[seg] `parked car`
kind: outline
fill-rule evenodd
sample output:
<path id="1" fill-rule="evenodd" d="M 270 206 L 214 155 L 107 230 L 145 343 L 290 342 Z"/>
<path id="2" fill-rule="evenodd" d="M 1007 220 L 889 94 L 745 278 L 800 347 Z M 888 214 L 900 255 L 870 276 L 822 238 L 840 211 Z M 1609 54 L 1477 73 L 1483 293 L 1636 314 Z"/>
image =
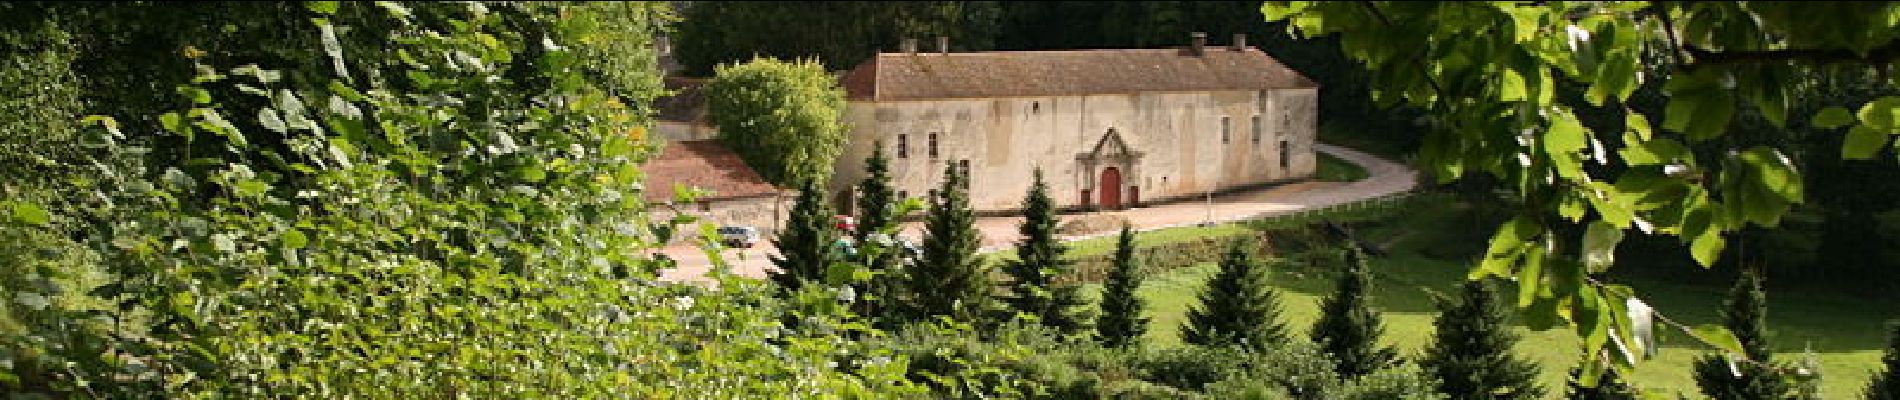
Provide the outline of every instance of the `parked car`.
<path id="1" fill-rule="evenodd" d="M 731 247 L 736 247 L 749 248 L 753 247 L 760 241 L 762 236 L 757 228 L 746 226 L 724 226 L 717 229 L 717 233 L 719 236 L 722 244 Z"/>
<path id="2" fill-rule="evenodd" d="M 856 228 L 856 223 L 853 217 L 846 215 L 834 215 L 835 228 L 842 232 L 853 232 Z"/>

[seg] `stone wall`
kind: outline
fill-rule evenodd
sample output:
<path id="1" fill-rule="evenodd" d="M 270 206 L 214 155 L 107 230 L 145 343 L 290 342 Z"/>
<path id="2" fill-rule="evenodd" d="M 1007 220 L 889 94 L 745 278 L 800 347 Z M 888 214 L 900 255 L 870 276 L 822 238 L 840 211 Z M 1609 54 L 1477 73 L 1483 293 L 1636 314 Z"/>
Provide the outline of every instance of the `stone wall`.
<path id="1" fill-rule="evenodd" d="M 762 235 L 762 240 L 768 240 L 775 235 L 792 205 L 794 197 L 784 194 L 775 196 L 763 196 L 703 201 L 697 204 L 681 205 L 677 207 L 679 211 L 700 217 L 700 222 L 711 223 L 714 227 L 725 226 L 748 226 L 758 228 Z M 663 221 L 672 218 L 675 214 L 673 209 L 664 206 L 651 208 L 652 220 Z M 682 232 L 683 237 L 675 237 L 675 243 L 697 235 L 697 231 Z"/>
<path id="2" fill-rule="evenodd" d="M 1181 92 L 919 101 L 851 102 L 846 113 L 851 138 L 839 158 L 830 189 L 834 195 L 843 194 L 863 176 L 862 161 L 878 142 L 892 162 L 893 183 L 911 197 L 922 197 L 939 184 L 946 163 L 966 162 L 972 174 L 972 205 L 979 210 L 1016 210 L 1036 168 L 1041 168 L 1060 207 L 1082 206 L 1082 191 L 1089 190 L 1088 203 L 1100 205 L 1102 174 L 1111 166 L 1122 176 L 1120 190 L 1123 203 L 1138 194 L 1140 199 L 1178 198 L 1218 190 L 1310 177 L 1315 168 L 1316 89 L 1281 89 L 1264 91 Z M 1127 147 L 1126 152 L 1096 151 L 1112 129 Z M 937 136 L 937 156 L 930 155 L 931 135 Z M 900 144 L 906 148 L 902 157 L 897 154 Z M 1283 144 L 1287 160 L 1281 160 Z"/>

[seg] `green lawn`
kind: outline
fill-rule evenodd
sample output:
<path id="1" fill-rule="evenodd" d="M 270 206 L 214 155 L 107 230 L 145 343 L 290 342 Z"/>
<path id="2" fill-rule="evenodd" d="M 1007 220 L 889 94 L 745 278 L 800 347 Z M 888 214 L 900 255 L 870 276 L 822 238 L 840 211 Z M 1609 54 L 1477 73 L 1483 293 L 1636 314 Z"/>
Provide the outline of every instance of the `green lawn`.
<path id="1" fill-rule="evenodd" d="M 1387 326 L 1386 341 L 1415 359 L 1429 343 L 1436 312 L 1428 292 L 1452 293 L 1469 269 L 1464 263 L 1441 260 L 1446 252 L 1461 254 L 1482 250 L 1482 238 L 1469 239 L 1482 223 L 1473 223 L 1462 213 L 1429 210 L 1407 214 L 1384 226 L 1371 226 L 1360 230 L 1361 236 L 1389 246 L 1391 254 L 1373 261 L 1375 304 L 1382 310 Z M 1825 398 L 1856 398 L 1876 367 L 1884 345 L 1880 322 L 1900 311 L 1888 302 L 1809 291 L 1769 291 L 1771 339 L 1781 360 L 1796 360 L 1809 348 L 1820 361 Z M 1139 293 L 1148 303 L 1151 322 L 1147 342 L 1158 347 L 1179 345 L 1177 334 L 1186 308 L 1193 304 L 1205 280 L 1214 273 L 1217 267 L 1210 263 L 1171 270 L 1148 279 Z M 1638 279 L 1620 281 L 1637 289 L 1640 296 L 1670 319 L 1690 325 L 1721 322 L 1717 313 L 1726 285 L 1690 285 Z M 1700 397 L 1691 375 L 1691 362 L 1706 350 L 1679 332 L 1658 328 L 1659 338 L 1665 348 L 1653 359 L 1640 363 L 1632 381 L 1641 386 Z M 1332 275 L 1325 269 L 1293 266 L 1273 271 L 1273 280 L 1280 291 L 1289 326 L 1303 334 L 1315 320 L 1320 299 L 1332 289 Z M 1556 399 L 1569 368 L 1576 364 L 1580 342 L 1572 332 L 1561 328 L 1538 332 L 1518 328 L 1524 334 L 1518 354 L 1541 365 L 1546 389 Z M 1092 284 L 1084 290 L 1093 297 L 1100 287 Z M 1168 234 L 1175 238 L 1198 231 L 1182 231 Z"/>
<path id="2" fill-rule="evenodd" d="M 1356 181 L 1367 178 L 1370 174 L 1362 167 L 1338 158 L 1326 153 L 1315 153 L 1319 156 L 1316 167 L 1315 178 L 1323 181 L 1346 182 Z"/>

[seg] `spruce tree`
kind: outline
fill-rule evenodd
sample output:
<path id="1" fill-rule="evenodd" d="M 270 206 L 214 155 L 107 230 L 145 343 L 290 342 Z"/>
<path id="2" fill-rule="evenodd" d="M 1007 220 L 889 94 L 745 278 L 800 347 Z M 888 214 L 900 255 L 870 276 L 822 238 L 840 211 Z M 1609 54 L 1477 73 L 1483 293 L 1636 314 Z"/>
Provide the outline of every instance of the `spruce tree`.
<path id="1" fill-rule="evenodd" d="M 969 203 L 966 184 L 967 180 L 955 163 L 947 163 L 941 187 L 932 193 L 925 225 L 921 259 L 904 274 L 903 288 L 908 296 L 906 303 L 913 318 L 921 320 L 942 316 L 965 322 L 977 322 L 987 311 L 991 285 L 987 268 L 977 254 L 979 237 L 974 225 L 975 217 Z"/>
<path id="2" fill-rule="evenodd" d="M 856 210 L 856 230 L 852 233 L 858 242 L 868 246 L 872 234 L 880 232 L 896 223 L 895 210 L 902 199 L 898 199 L 890 178 L 888 160 L 884 157 L 881 142 L 875 142 L 872 153 L 866 160 L 865 178 L 857 185 Z M 904 256 L 903 249 L 890 241 L 882 252 L 863 260 L 866 268 L 874 274 L 870 281 L 857 287 L 864 300 L 857 303 L 856 312 L 873 320 L 881 327 L 891 327 L 897 317 L 894 312 L 897 279 L 895 267 Z"/>
<path id="3" fill-rule="evenodd" d="M 779 253 L 769 258 L 778 269 L 770 273 L 769 277 L 788 293 L 797 291 L 805 282 L 821 282 L 829 263 L 835 259 L 837 235 L 831 223 L 831 212 L 817 183 L 809 180 L 804 181 L 783 229 L 773 241 Z"/>
<path id="4" fill-rule="evenodd" d="M 1440 314 L 1435 322 L 1434 343 L 1425 353 L 1422 366 L 1437 379 L 1439 392 L 1463 399 L 1533 399 L 1542 397 L 1543 389 L 1536 384 L 1539 369 L 1535 364 L 1516 358 L 1510 351 L 1519 338 L 1506 321 L 1506 310 L 1497 301 L 1495 291 L 1487 280 L 1470 280 L 1461 285 L 1461 297 L 1455 301 L 1439 299 Z"/>
<path id="5" fill-rule="evenodd" d="M 888 160 L 884 157 L 881 142 L 875 142 L 871 156 L 866 159 L 865 178 L 859 183 L 855 203 L 857 209 L 855 237 L 861 241 L 865 240 L 871 233 L 875 233 L 895 223 L 896 217 L 893 213 L 898 202 L 902 200 L 897 198 L 889 172 Z"/>
<path id="6" fill-rule="evenodd" d="M 1221 260 L 1219 272 L 1207 282 L 1206 288 L 1199 296 L 1200 306 L 1188 310 L 1186 323 L 1181 327 L 1181 339 L 1186 343 L 1205 346 L 1242 345 L 1259 348 L 1285 343 L 1287 339 L 1277 292 L 1268 286 L 1266 271 L 1250 259 L 1244 242 L 1236 242 Z"/>
<path id="7" fill-rule="evenodd" d="M 1886 350 L 1883 358 L 1884 372 L 1878 372 L 1868 386 L 1864 394 L 1866 400 L 1900 400 L 1900 320 L 1889 321 L 1889 346 Z"/>
<path id="8" fill-rule="evenodd" d="M 1100 307 L 1101 313 L 1096 325 L 1098 338 L 1106 347 L 1125 347 L 1138 341 L 1146 331 L 1148 319 L 1142 316 L 1145 306 L 1136 293 L 1142 281 L 1140 267 L 1134 256 L 1134 233 L 1128 225 L 1124 224 L 1119 237 L 1112 267 L 1105 279 Z"/>
<path id="9" fill-rule="evenodd" d="M 1325 352 L 1333 357 L 1337 372 L 1346 378 L 1355 378 L 1390 365 L 1396 361 L 1397 354 L 1394 349 L 1380 345 L 1378 341 L 1384 330 L 1379 314 L 1371 309 L 1366 293 L 1369 278 L 1363 255 L 1356 246 L 1348 245 L 1346 271 L 1338 278 L 1335 292 L 1322 301 L 1320 317 L 1312 329 L 1311 337 Z"/>
<path id="10" fill-rule="evenodd" d="M 1595 387 L 1584 387 L 1581 382 L 1582 366 L 1580 365 L 1571 369 L 1566 382 L 1565 398 L 1572 400 L 1634 400 L 1638 398 L 1637 393 L 1634 388 L 1624 381 L 1614 368 L 1605 369 L 1601 375 Z M 1581 362 L 1588 363 L 1597 361 L 1586 355 Z"/>
<path id="11" fill-rule="evenodd" d="M 1795 391 L 1773 360 L 1765 335 L 1765 313 L 1766 301 L 1759 277 L 1752 271 L 1744 271 L 1729 292 L 1722 313 L 1725 325 L 1739 341 L 1748 360 L 1731 360 L 1726 355 L 1711 355 L 1700 358 L 1694 364 L 1694 376 L 1702 392 L 1715 400 L 1776 399 L 1795 397 Z"/>
<path id="12" fill-rule="evenodd" d="M 1022 238 L 1016 245 L 1017 260 L 1005 264 L 1005 271 L 1012 279 L 1009 285 L 1009 294 L 1002 299 L 1014 312 L 1036 316 L 1041 323 L 1065 334 L 1080 333 L 1088 324 L 1087 310 L 1075 283 L 1059 283 L 1055 279 L 1072 271 L 1073 261 L 1065 259 L 1067 248 L 1055 235 L 1059 222 L 1055 215 L 1054 201 L 1048 196 L 1041 172 L 1038 168 L 1033 174 L 1033 183 L 1023 202 L 1025 217 L 1019 228 Z"/>

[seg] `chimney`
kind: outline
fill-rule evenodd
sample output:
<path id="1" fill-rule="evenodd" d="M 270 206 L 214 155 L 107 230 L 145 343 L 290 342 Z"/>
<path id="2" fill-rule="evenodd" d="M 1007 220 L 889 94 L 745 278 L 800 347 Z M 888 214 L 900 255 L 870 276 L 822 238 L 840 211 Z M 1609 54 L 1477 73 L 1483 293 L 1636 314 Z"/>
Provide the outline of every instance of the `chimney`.
<path id="1" fill-rule="evenodd" d="M 1194 32 L 1190 34 L 1191 42 L 1189 50 L 1191 55 L 1196 56 L 1201 56 L 1204 54 L 1204 50 L 1206 43 L 1206 32 Z"/>
<path id="2" fill-rule="evenodd" d="M 1247 48 L 1246 38 L 1247 40 L 1246 33 L 1235 33 L 1233 35 L 1232 50 L 1237 51 L 1245 51 Z"/>
<path id="3" fill-rule="evenodd" d="M 949 47 L 949 38 L 946 36 L 937 36 L 936 39 L 938 51 L 944 55 L 948 55 L 950 51 Z"/>
<path id="4" fill-rule="evenodd" d="M 905 38 L 901 40 L 900 51 L 914 56 L 918 50 L 918 40 L 914 38 Z"/>

